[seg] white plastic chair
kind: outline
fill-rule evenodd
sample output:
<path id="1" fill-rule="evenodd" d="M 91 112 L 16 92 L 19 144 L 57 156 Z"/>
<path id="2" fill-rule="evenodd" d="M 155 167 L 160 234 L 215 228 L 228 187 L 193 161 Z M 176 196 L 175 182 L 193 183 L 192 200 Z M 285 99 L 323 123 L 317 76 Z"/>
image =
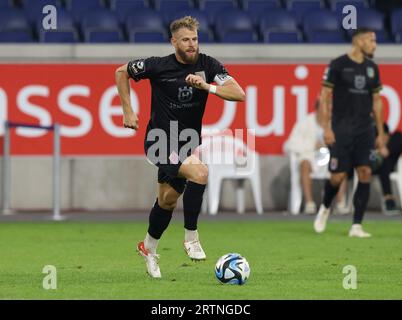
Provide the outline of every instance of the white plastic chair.
<path id="1" fill-rule="evenodd" d="M 390 176 L 390 180 L 395 182 L 397 186 L 397 190 L 399 198 L 400 204 L 402 207 L 402 157 L 399 157 L 397 164 L 397 166 L 396 171 L 391 173 Z"/>
<path id="2" fill-rule="evenodd" d="M 294 152 L 289 152 L 290 162 L 290 190 L 288 206 L 288 210 L 294 215 L 299 214 L 302 201 L 302 191 L 300 173 L 300 162 L 297 156 Z M 328 170 L 328 164 L 330 156 L 328 148 L 320 148 L 316 153 L 314 161 L 315 163 L 312 168 L 311 178 L 317 180 L 323 180 L 329 178 L 330 174 Z"/>
<path id="3" fill-rule="evenodd" d="M 231 135 L 213 134 L 203 136 L 203 142 L 199 149 L 199 155 L 202 161 L 208 165 L 209 172 L 208 183 L 203 205 L 203 212 L 207 211 L 212 215 L 216 215 L 219 209 L 220 193 L 223 179 L 227 179 L 234 180 L 236 189 L 236 207 L 238 213 L 244 213 L 245 209 L 244 188 L 244 183 L 247 178 L 250 182 L 257 213 L 263 214 L 261 191 L 260 170 L 259 156 L 255 151 L 250 149 L 241 139 L 236 138 Z"/>

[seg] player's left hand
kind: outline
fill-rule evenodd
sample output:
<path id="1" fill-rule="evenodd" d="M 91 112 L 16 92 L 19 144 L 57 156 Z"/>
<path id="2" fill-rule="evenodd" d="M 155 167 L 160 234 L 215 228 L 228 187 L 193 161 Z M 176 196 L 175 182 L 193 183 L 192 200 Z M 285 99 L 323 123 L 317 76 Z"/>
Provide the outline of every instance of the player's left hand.
<path id="1" fill-rule="evenodd" d="M 208 90 L 209 89 L 209 85 L 206 83 L 202 77 L 197 75 L 191 74 L 189 74 L 185 79 L 186 83 L 198 89 L 204 90 Z"/>

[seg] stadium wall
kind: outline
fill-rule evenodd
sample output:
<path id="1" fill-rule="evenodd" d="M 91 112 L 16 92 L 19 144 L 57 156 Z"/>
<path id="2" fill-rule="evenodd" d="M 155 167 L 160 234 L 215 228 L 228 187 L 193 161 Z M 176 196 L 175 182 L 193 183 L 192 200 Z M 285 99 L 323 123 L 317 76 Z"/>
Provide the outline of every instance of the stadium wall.
<path id="1" fill-rule="evenodd" d="M 273 131 L 256 143 L 261 153 L 261 167 L 263 202 L 265 210 L 286 210 L 289 187 L 289 167 L 287 159 L 282 152 L 282 145 L 297 117 L 312 109 L 312 102 L 319 89 L 319 81 L 323 68 L 330 59 L 347 51 L 348 46 L 339 45 L 307 45 L 260 46 L 256 45 L 239 46 L 217 45 L 202 46 L 202 51 L 216 57 L 226 64 L 237 65 L 254 70 L 247 72 L 255 77 L 255 82 L 265 83 L 279 78 L 286 82 L 287 77 L 293 83 L 299 81 L 297 74 L 302 75 L 305 70 L 299 68 L 306 66 L 316 80 L 300 84 L 296 90 L 307 88 L 309 95 L 303 107 L 297 102 L 297 111 L 288 112 L 296 103 L 285 104 L 286 111 L 284 115 L 285 131 L 278 139 Z M 80 142 L 81 149 L 64 144 L 62 166 L 62 208 L 77 210 L 128 210 L 132 209 L 147 210 L 154 202 L 156 186 L 156 170 L 141 155 L 141 142 L 120 144 L 118 151 L 113 149 L 114 141 L 102 144 L 103 137 L 96 133 L 89 136 L 93 139 L 87 142 L 82 138 Z M 58 76 L 61 82 L 70 76 L 63 69 L 64 64 L 80 64 L 74 67 L 74 73 L 79 72 L 81 65 L 96 64 L 96 66 L 104 64 L 106 68 L 125 63 L 128 59 L 157 55 L 171 54 L 171 46 L 147 45 L 136 46 L 130 45 L 0 45 L 0 116 L 4 119 L 14 114 L 18 104 L 18 93 L 13 91 L 36 79 L 35 74 L 46 73 L 55 73 L 48 80 L 50 96 L 54 93 Z M 50 208 L 52 195 L 51 176 L 51 138 L 45 137 L 35 139 L 14 135 L 12 139 L 12 207 L 22 209 L 37 209 Z M 391 83 L 390 88 L 396 88 L 399 104 L 390 98 L 385 99 L 386 107 L 386 118 L 394 129 L 400 128 L 400 100 L 402 96 L 400 85 L 402 46 L 386 45 L 378 47 L 377 60 L 384 68 L 395 69 L 386 71 L 386 76 Z M 229 209 L 234 207 L 235 199 L 232 187 L 229 182 L 224 184 L 222 195 L 222 207 Z M 369 207 L 373 209 L 380 209 L 379 182 L 375 181 Z M 249 209 L 253 208 L 250 186 L 246 183 L 246 204 Z M 315 198 L 319 201 L 321 184 L 315 184 Z M 55 118 L 59 118 L 51 106 L 47 106 L 49 113 Z M 232 122 L 233 128 L 242 126 L 238 119 Z M 97 75 L 93 72 L 89 76 L 94 79 L 96 87 Z M 269 107 L 270 96 L 262 97 Z M 262 64 L 269 69 L 258 71 Z M 113 121 L 118 127 L 119 119 L 115 117 Z M 212 124 L 217 120 L 210 117 L 208 121 Z M 30 67 L 35 68 L 32 73 L 26 72 Z M 57 69 L 50 71 L 49 63 Z M 149 93 L 141 93 L 140 100 Z M 31 120 L 25 116 L 20 119 L 27 121 Z M 298 96 L 293 93 L 293 99 L 297 100 Z M 254 82 L 252 77 L 245 82 Z M 243 73 L 241 68 L 234 72 Z M 116 115 L 111 110 L 111 118 Z M 275 70 L 275 64 L 280 68 Z"/>

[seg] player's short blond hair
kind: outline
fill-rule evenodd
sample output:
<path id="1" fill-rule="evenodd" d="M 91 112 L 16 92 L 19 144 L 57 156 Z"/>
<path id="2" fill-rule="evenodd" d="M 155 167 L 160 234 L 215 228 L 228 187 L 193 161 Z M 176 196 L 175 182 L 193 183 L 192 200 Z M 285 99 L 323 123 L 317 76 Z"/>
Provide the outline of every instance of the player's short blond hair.
<path id="1" fill-rule="evenodd" d="M 192 31 L 197 31 L 199 27 L 199 23 L 197 19 L 191 16 L 185 16 L 185 17 L 175 20 L 170 24 L 170 31 L 172 35 L 180 29 L 182 28 L 186 28 Z"/>

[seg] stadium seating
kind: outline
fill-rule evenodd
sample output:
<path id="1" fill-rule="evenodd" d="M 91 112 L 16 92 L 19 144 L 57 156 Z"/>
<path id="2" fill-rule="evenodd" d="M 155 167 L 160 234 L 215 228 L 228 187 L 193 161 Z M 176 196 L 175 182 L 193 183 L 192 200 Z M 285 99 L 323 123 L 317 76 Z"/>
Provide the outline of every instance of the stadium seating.
<path id="1" fill-rule="evenodd" d="M 391 17 L 391 30 L 393 35 L 400 34 L 402 31 L 402 8 L 392 12 Z"/>
<path id="2" fill-rule="evenodd" d="M 300 25 L 301 21 L 302 22 L 304 15 L 312 11 L 314 11 L 319 10 L 324 8 L 324 2 L 321 0 L 288 0 L 286 3 L 286 7 L 289 12 L 294 15 Z"/>
<path id="3" fill-rule="evenodd" d="M 267 30 L 262 33 L 262 38 L 264 43 L 299 43 L 303 41 L 302 33 L 296 30 L 283 30 L 269 29 L 271 30 Z"/>
<path id="4" fill-rule="evenodd" d="M 0 8 L 11 7 L 12 5 L 12 1 L 10 0 L 0 0 Z"/>
<path id="5" fill-rule="evenodd" d="M 116 16 L 107 10 L 100 10 L 96 11 L 87 12 L 82 18 L 81 29 L 84 36 L 85 42 L 122 42 L 124 39 L 122 32 L 120 29 Z"/>
<path id="6" fill-rule="evenodd" d="M 99 10 L 103 8 L 103 1 L 101 0 L 84 0 L 86 1 L 78 0 L 66 0 L 66 7 L 71 13 L 75 20 L 75 21 L 79 21 L 87 12 L 95 10 Z"/>
<path id="7" fill-rule="evenodd" d="M 148 3 L 144 0 L 111 0 L 110 7 L 112 11 L 116 16 L 119 22 L 119 23 L 123 24 L 125 21 L 127 15 L 131 13 L 136 11 L 136 10 L 148 8 Z"/>
<path id="8" fill-rule="evenodd" d="M 28 42 L 32 41 L 32 31 L 28 21 L 22 10 L 18 10 L 13 8 L 3 8 L 0 11 L 0 42 Z"/>
<path id="9" fill-rule="evenodd" d="M 73 43 L 78 42 L 79 38 L 78 34 L 76 30 L 55 31 L 51 31 L 41 30 L 39 34 L 39 40 L 40 42 L 53 43 Z"/>
<path id="10" fill-rule="evenodd" d="M 15 32 L 15 41 L 62 41 L 87 42 L 90 33 L 97 32 L 96 41 L 134 41 L 147 42 L 168 40 L 170 22 L 187 14 L 195 17 L 200 21 L 199 40 L 207 42 L 230 42 L 297 43 L 301 41 L 318 43 L 322 42 L 335 43 L 350 40 L 352 31 L 342 31 L 340 27 L 344 16 L 341 9 L 349 3 L 358 9 L 358 26 L 368 26 L 376 31 L 378 42 L 399 42 L 402 31 L 402 2 L 398 8 L 397 0 L 391 3 L 371 0 L 0 0 L 0 7 L 3 14 L 11 9 L 23 15 L 29 25 L 17 30 L 1 29 L 3 41 L 11 40 Z M 59 34 L 42 30 L 41 25 L 44 16 L 42 7 L 47 4 L 56 5 L 59 21 L 61 12 L 69 12 L 74 24 L 60 28 L 58 23 Z M 106 11 L 110 14 L 97 17 L 109 21 L 112 14 L 119 26 L 103 31 L 107 33 L 103 37 L 100 30 L 87 32 L 80 27 L 88 13 Z M 238 19 L 238 15 L 231 19 L 227 17 L 233 12 L 240 12 L 243 16 L 247 15 L 252 25 L 245 30 L 219 31 L 220 20 L 230 21 Z M 137 13 L 143 13 L 152 20 L 148 22 L 143 18 Z M 141 23 L 133 23 L 132 15 L 137 18 Z M 16 18 L 13 13 L 11 19 Z"/>
<path id="11" fill-rule="evenodd" d="M 358 10 L 368 8 L 368 4 L 367 1 L 363 0 L 331 0 L 330 3 L 330 9 L 336 12 L 342 12 L 344 7 L 348 5 L 353 5 Z"/>
<path id="12" fill-rule="evenodd" d="M 215 26 L 216 33 L 218 38 L 223 42 L 236 42 L 240 43 L 255 42 L 257 39 L 257 35 L 253 28 L 252 22 L 249 16 L 244 12 L 240 10 L 236 9 L 230 10 L 225 10 L 225 15 L 219 11 L 216 13 L 221 16 L 217 20 Z"/>
<path id="13" fill-rule="evenodd" d="M 303 20 L 303 28 L 308 42 L 315 43 L 340 43 L 346 41 L 345 37 L 344 32 L 339 29 L 339 24 L 340 22 L 336 14 L 327 10 L 318 10 L 310 13 L 306 14 Z"/>
<path id="14" fill-rule="evenodd" d="M 176 12 L 185 10 L 189 10 L 193 8 L 189 0 L 155 0 L 155 10 L 156 10 L 161 13 L 165 23 L 168 24 L 171 20 L 171 16 L 175 14 Z"/>

